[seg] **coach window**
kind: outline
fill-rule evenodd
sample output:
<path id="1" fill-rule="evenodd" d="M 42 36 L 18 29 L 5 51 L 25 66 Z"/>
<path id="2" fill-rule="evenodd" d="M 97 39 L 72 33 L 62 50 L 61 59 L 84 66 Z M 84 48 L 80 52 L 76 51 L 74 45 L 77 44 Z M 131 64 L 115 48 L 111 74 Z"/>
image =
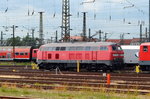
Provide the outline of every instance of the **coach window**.
<path id="1" fill-rule="evenodd" d="M 144 52 L 148 52 L 148 46 L 143 46 L 143 50 Z"/>
<path id="2" fill-rule="evenodd" d="M 8 51 L 11 51 L 11 49 L 8 49 Z"/>
<path id="3" fill-rule="evenodd" d="M 16 51 L 15 55 L 19 55 L 18 51 L 17 53 Z"/>
<path id="4" fill-rule="evenodd" d="M 25 53 L 25 55 L 28 55 L 28 53 Z"/>
<path id="5" fill-rule="evenodd" d="M 61 47 L 60 49 L 61 51 L 65 51 L 66 49 L 66 47 Z"/>
<path id="6" fill-rule="evenodd" d="M 24 55 L 23 51 L 21 54 L 20 52 L 20 55 Z"/>

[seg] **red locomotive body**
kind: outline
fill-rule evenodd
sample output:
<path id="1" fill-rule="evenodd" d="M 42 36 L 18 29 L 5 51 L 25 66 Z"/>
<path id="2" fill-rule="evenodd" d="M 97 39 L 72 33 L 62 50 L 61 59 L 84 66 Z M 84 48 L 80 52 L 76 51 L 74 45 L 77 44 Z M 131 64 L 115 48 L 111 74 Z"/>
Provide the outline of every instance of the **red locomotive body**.
<path id="1" fill-rule="evenodd" d="M 61 68 L 65 68 L 76 67 L 77 61 L 80 61 L 80 64 L 81 68 L 85 68 L 89 70 L 93 69 L 97 70 L 101 69 L 105 70 L 106 69 L 115 69 L 119 68 L 119 70 L 122 63 L 123 65 L 123 60 L 124 54 L 120 46 L 114 43 L 106 42 L 83 42 L 81 43 L 54 43 L 43 45 L 40 48 L 37 54 L 37 62 L 39 66 L 39 68 L 44 69 L 50 69 L 58 67 Z"/>
<path id="2" fill-rule="evenodd" d="M 142 70 L 150 70 L 150 42 L 146 42 L 148 43 L 142 43 L 140 46 L 139 59 L 139 65 L 141 66 Z"/>

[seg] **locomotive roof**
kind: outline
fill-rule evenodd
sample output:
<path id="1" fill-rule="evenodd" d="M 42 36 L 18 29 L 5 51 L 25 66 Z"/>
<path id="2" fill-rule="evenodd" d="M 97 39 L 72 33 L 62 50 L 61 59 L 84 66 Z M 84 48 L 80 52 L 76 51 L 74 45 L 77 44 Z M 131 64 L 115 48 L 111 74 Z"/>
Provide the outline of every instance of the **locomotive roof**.
<path id="1" fill-rule="evenodd" d="M 64 47 L 69 46 L 93 46 L 106 45 L 114 45 L 117 43 L 107 42 L 77 42 L 73 43 L 53 43 L 42 45 L 42 47 L 46 47 L 59 46 L 66 46 Z"/>

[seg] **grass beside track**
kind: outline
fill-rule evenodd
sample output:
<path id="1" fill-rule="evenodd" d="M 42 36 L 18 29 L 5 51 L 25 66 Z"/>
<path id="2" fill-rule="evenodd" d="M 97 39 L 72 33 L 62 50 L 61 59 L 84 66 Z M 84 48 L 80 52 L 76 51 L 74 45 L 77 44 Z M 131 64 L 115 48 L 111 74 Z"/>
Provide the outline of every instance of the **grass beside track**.
<path id="1" fill-rule="evenodd" d="M 16 65 L 24 65 L 22 66 L 27 65 L 31 65 L 31 62 L 0 62 L 0 66 L 7 65 L 5 66 L 9 66 L 10 64 L 10 66 L 15 64 Z"/>
<path id="2" fill-rule="evenodd" d="M 143 95 L 132 94 L 128 93 L 130 94 L 119 94 L 111 92 L 106 92 L 100 91 L 102 92 L 86 91 L 87 90 L 83 91 L 84 90 L 80 91 L 68 91 L 64 89 L 63 90 L 61 89 L 48 90 L 36 89 L 21 88 L 17 88 L 12 86 L 5 86 L 7 85 L 0 87 L 0 96 L 8 96 L 23 97 L 43 99 L 150 99 L 150 94 L 142 96 Z"/>

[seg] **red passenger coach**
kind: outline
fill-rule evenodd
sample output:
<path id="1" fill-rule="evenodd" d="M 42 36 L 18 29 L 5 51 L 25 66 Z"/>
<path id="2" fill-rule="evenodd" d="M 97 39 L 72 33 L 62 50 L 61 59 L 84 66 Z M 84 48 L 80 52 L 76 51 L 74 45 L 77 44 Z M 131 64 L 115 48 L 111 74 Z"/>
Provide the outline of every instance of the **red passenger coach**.
<path id="1" fill-rule="evenodd" d="M 17 47 L 19 48 L 15 48 L 15 55 L 14 59 L 20 61 L 18 60 L 23 61 L 27 61 L 31 60 L 32 56 L 32 54 L 31 56 L 32 51 L 31 47 Z M 13 50 L 13 49 L 12 48 L 12 50 Z"/>
<path id="2" fill-rule="evenodd" d="M 9 61 L 13 60 L 12 55 L 12 51 L 11 47 L 6 46 L 8 47 L 6 47 L 2 46 L 4 47 L 0 47 L 0 61 Z"/>
<path id="3" fill-rule="evenodd" d="M 114 43 L 108 42 L 81 42 L 79 43 L 54 43 L 43 45 L 40 48 L 37 54 L 37 62 L 40 69 L 53 69 L 57 67 L 65 69 L 70 68 L 75 68 L 77 65 L 77 61 L 81 62 L 80 63 L 80 67 L 82 68 L 85 68 L 89 70 L 95 69 L 97 70 L 116 69 L 120 68 L 121 64 L 123 64 L 123 60 L 124 54 L 120 46 Z"/>
<path id="4" fill-rule="evenodd" d="M 148 43 L 142 43 L 140 46 L 139 59 L 139 64 L 143 71 L 144 70 L 150 70 L 150 42 L 146 42 Z"/>
<path id="5" fill-rule="evenodd" d="M 12 60 L 17 61 L 31 61 L 32 59 L 32 52 L 33 50 L 31 46 L 15 46 L 15 49 L 13 49 L 13 46 L 3 46 L 1 47 L 0 48 L 0 61 L 14 61 Z M 33 54 L 34 58 L 35 57 L 37 56 Z M 15 51 L 15 56 L 14 54 Z"/>

